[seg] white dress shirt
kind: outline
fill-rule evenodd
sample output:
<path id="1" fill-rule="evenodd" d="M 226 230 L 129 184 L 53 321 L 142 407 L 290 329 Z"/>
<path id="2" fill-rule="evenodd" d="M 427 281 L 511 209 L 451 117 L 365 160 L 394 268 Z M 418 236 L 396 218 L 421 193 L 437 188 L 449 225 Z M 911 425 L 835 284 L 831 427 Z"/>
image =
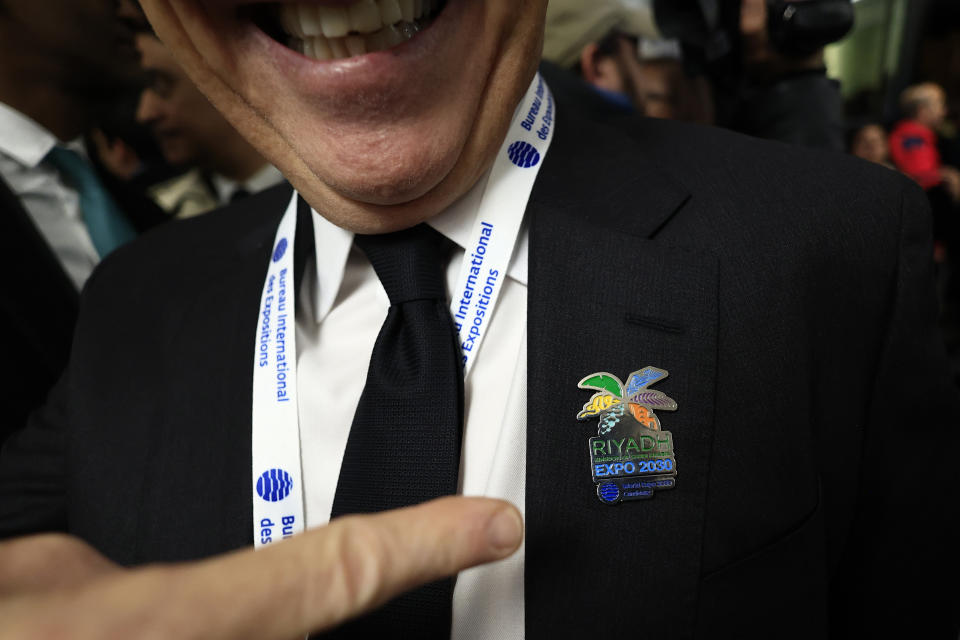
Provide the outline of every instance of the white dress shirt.
<path id="1" fill-rule="evenodd" d="M 17 197 L 41 234 L 50 246 L 67 274 L 79 290 L 100 260 L 82 218 L 78 193 L 64 182 L 56 168 L 41 162 L 54 146 L 61 144 L 52 133 L 25 115 L 0 102 L 0 175 Z M 87 157 L 79 140 L 64 145 Z"/>
<path id="2" fill-rule="evenodd" d="M 315 527 L 328 523 L 349 431 L 365 381 L 373 345 L 388 311 L 389 301 L 369 261 L 353 244 L 353 234 L 337 227 L 315 213 L 313 217 L 316 248 L 316 270 L 308 268 L 299 292 L 297 313 L 298 399 L 306 526 Z M 525 500 L 526 429 L 526 370 L 527 232 L 521 229 L 502 292 L 474 366 L 465 383 L 465 416 L 460 484 L 463 495 L 496 497 L 510 501 L 524 512 Z M 524 637 L 524 548 L 501 563 L 471 569 L 459 575 L 453 597 L 453 639 L 518 640 Z M 458 245 L 447 267 L 448 291 L 453 290 L 486 181 L 485 177 L 466 196 L 428 223 Z"/>
<path id="3" fill-rule="evenodd" d="M 216 173 L 211 174 L 211 178 L 220 206 L 230 203 L 234 194 L 241 189 L 250 194 L 257 193 L 282 182 L 284 178 L 280 171 L 271 164 L 266 164 L 252 176 L 243 182 L 236 181 Z"/>

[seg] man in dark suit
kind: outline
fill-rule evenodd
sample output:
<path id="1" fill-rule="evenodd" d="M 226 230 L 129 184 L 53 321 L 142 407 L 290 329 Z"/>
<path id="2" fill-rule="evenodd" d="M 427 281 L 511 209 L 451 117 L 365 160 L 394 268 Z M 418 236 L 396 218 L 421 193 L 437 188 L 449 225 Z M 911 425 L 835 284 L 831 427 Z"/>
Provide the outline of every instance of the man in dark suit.
<path id="1" fill-rule="evenodd" d="M 39 406 L 67 363 L 77 310 L 78 292 L 102 255 L 114 246 L 162 220 L 160 212 L 143 198 L 116 188 L 111 195 L 119 208 L 108 224 L 93 226 L 86 196 L 98 188 L 102 194 L 108 193 L 84 155 L 79 138 L 93 127 L 104 102 L 114 99 L 118 88 L 132 84 L 137 70 L 132 34 L 117 18 L 113 1 L 87 0 L 42 6 L 23 0 L 0 1 L 0 232 L 4 245 L 0 264 L 6 274 L 30 274 L 25 277 L 11 277 L 0 298 L 0 330 L 9 343 L 8 361 L 16 364 L 17 374 L 10 375 L 0 394 L 0 444 L 12 430 L 24 426 L 28 413 Z M 63 156 L 74 159 L 69 168 L 56 158 Z"/>
<path id="2" fill-rule="evenodd" d="M 466 410 L 463 486 L 470 485 L 478 432 L 500 433 L 490 453 L 496 495 L 513 499 L 519 481 L 527 529 L 523 564 L 497 574 L 463 574 L 454 593 L 453 635 L 466 638 L 506 617 L 500 637 L 580 637 L 595 633 L 657 637 L 826 637 L 905 629 L 928 638 L 956 635 L 955 592 L 945 580 L 956 567 L 957 423 L 960 411 L 934 327 L 928 220 L 919 190 L 890 172 L 860 162 L 674 123 L 639 121 L 622 131 L 589 121 L 568 91 L 556 91 L 556 133 L 525 206 L 529 251 L 501 305 L 468 383 L 481 389 L 480 370 L 493 352 L 515 372 L 509 400 L 481 394 Z M 75 534 L 121 565 L 196 559 L 250 545 L 264 486 L 251 481 L 257 427 L 250 408 L 256 382 L 250 355 L 260 330 L 266 264 L 284 259 L 286 243 L 274 240 L 291 191 L 277 188 L 216 214 L 150 236 L 103 265 L 86 290 L 72 363 L 53 403 L 0 457 L 0 527 L 6 536 L 52 529 Z M 518 153 L 501 145 L 536 67 L 544 3 L 449 1 L 421 35 L 388 54 L 373 52 L 342 62 L 316 62 L 267 37 L 269 18 L 225 3 L 155 0 L 145 4 L 160 36 L 176 44 L 182 63 L 223 112 L 287 175 L 299 193 L 298 222 L 366 234 L 386 234 L 445 216 L 495 161 Z M 588 443 L 599 427 L 576 416 L 591 394 L 576 388 L 592 372 L 610 371 L 621 377 L 648 365 L 670 372 L 655 388 L 676 401 L 676 411 L 656 414 L 676 445 L 675 486 L 647 500 L 605 504 Z M 336 488 L 314 479 L 327 471 L 312 461 L 335 447 L 309 447 L 337 427 L 338 397 L 322 405 L 323 427 L 303 408 L 330 385 L 304 386 L 313 365 L 306 345 L 298 351 L 306 515 Z M 331 308 L 323 310 L 323 290 L 298 309 L 298 339 L 310 335 L 305 313 L 332 324 L 340 307 L 377 308 L 376 294 L 364 304 L 363 254 L 355 254 Z M 329 236 L 299 233 L 294 241 L 299 293 L 323 277 Z M 524 313 L 526 333 L 512 359 L 495 350 L 514 318 L 502 309 Z M 504 417 L 495 424 L 470 420 L 486 405 L 499 403 Z M 521 596 L 506 603 L 485 587 L 493 584 Z M 291 42 L 314 57 L 324 43 Z"/>

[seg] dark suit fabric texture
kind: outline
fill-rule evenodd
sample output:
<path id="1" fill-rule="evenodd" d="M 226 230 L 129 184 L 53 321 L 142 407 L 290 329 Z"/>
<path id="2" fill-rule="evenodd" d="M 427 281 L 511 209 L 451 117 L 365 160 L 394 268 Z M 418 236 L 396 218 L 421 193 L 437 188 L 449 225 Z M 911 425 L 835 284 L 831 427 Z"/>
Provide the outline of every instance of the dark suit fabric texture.
<path id="1" fill-rule="evenodd" d="M 558 94 L 557 133 L 529 201 L 528 365 L 525 632 L 527 638 L 825 638 L 909 630 L 912 637 L 956 637 L 957 434 L 960 412 L 935 325 L 929 217 L 921 190 L 892 172 L 850 158 L 759 141 L 720 130 L 645 119 L 616 130 L 582 117 L 575 103 Z M 0 456 L 0 535 L 9 536 L 50 529 L 70 531 L 124 565 L 200 558 L 252 544 L 251 431 L 252 353 L 262 284 L 277 226 L 291 192 L 280 186 L 215 213 L 153 232 L 105 261 L 86 287 L 70 366 L 52 401 Z M 671 372 L 656 388 L 678 401 L 678 411 L 658 414 L 676 442 L 677 486 L 647 501 L 608 506 L 598 501 L 590 475 L 588 441 L 598 426 L 575 419 L 588 394 L 576 382 L 595 370 L 625 375 L 650 364 Z"/>
<path id="2" fill-rule="evenodd" d="M 10 363 L 10 371 L 0 393 L 0 447 L 11 433 L 24 426 L 30 413 L 40 407 L 67 364 L 78 310 L 79 295 L 56 255 L 18 198 L 0 177 L 0 237 L 4 243 L 0 256 L 0 268 L 8 277 L 0 301 L 0 330 L 6 339 L 6 362 Z M 123 212 L 135 212 L 127 217 L 138 232 L 144 232 L 168 220 L 156 205 L 141 194 L 125 186 L 108 174 L 101 171 L 98 175 Z"/>
<path id="3" fill-rule="evenodd" d="M 5 381 L 0 387 L 0 446 L 8 435 L 25 424 L 30 412 L 40 407 L 67 364 L 75 321 L 78 313 L 79 295 L 51 248 L 34 224 L 28 213 L 4 180 L 0 177 L 0 233 L 3 249 L 0 253 L 0 269 L 6 276 L 0 300 L 0 333 L 4 338 L 4 361 L 7 366 Z"/>

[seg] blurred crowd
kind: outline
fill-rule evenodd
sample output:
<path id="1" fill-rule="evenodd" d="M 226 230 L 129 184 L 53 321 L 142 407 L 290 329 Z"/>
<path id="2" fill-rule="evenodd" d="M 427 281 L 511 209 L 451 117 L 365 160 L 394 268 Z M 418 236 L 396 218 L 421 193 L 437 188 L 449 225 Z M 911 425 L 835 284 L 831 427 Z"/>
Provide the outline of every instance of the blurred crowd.
<path id="1" fill-rule="evenodd" d="M 0 1 L 0 195 L 7 259 L 14 274 L 29 266 L 34 274 L 27 282 L 13 283 L 5 301 L 2 322 L 19 362 L 29 363 L 21 383 L 5 390 L 11 429 L 21 423 L 57 378 L 67 358 L 81 288 L 102 258 L 147 230 L 215 209 L 281 182 L 284 178 L 240 135 L 192 84 L 163 43 L 157 39 L 136 0 L 77 0 L 48 4 Z M 928 193 L 934 217 L 934 259 L 937 265 L 944 335 L 953 358 L 960 358 L 960 169 L 960 138 L 949 105 L 958 98 L 922 76 L 902 92 L 897 119 L 847 120 L 839 84 L 826 75 L 823 43 L 784 39 L 772 29 L 767 0 L 740 0 L 735 23 L 713 31 L 709 38 L 666 38 L 652 32 L 648 15 L 629 0 L 551 0 L 548 11 L 543 70 L 549 82 L 582 84 L 597 112 L 612 122 L 643 116 L 731 128 L 750 135 L 854 155 L 909 175 Z M 848 23 L 827 39 L 838 39 L 851 27 Z"/>

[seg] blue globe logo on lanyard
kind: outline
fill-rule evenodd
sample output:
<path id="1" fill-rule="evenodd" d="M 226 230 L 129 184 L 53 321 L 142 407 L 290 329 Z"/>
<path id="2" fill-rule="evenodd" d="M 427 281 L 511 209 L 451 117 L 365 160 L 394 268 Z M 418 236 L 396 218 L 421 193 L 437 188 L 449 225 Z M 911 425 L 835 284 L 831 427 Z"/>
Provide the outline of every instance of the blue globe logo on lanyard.
<path id="1" fill-rule="evenodd" d="M 541 157 L 537 149 L 532 145 L 519 139 L 508 147 L 508 157 L 515 165 L 521 168 L 530 168 L 536 166 L 540 161 Z"/>
<path id="2" fill-rule="evenodd" d="M 286 498 L 290 493 L 293 487 L 293 480 L 289 474 L 284 470 L 275 468 L 265 472 L 257 479 L 256 489 L 259 496 L 263 499 L 269 502 L 278 502 Z"/>
<path id="3" fill-rule="evenodd" d="M 274 251 L 272 259 L 274 263 L 278 262 L 282 259 L 285 254 L 288 247 L 288 242 L 286 238 L 281 238 L 277 244 Z"/>

